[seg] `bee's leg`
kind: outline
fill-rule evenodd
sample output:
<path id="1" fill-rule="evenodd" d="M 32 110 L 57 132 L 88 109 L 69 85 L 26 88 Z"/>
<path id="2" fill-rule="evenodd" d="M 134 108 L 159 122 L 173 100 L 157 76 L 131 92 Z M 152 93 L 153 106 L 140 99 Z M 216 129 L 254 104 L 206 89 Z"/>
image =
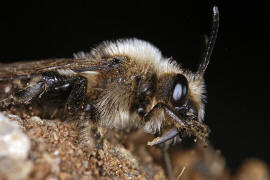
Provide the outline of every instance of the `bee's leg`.
<path id="1" fill-rule="evenodd" d="M 55 71 L 49 71 L 42 73 L 39 75 L 33 76 L 29 83 L 29 85 L 24 89 L 20 90 L 9 97 L 1 101 L 0 102 L 0 107 L 6 107 L 10 105 L 11 104 L 25 104 L 29 103 L 32 99 L 36 97 L 40 98 L 47 92 L 53 92 L 54 88 L 58 88 L 62 86 L 63 86 L 66 82 L 69 87 L 69 82 L 72 78 L 65 77 Z"/>
<path id="2" fill-rule="evenodd" d="M 71 85 L 71 91 L 66 103 L 65 107 L 67 111 L 70 115 L 74 115 L 78 113 L 79 112 L 84 110 L 86 105 L 86 99 L 87 85 L 87 81 L 84 77 L 78 76 L 74 79 Z"/>
<path id="3" fill-rule="evenodd" d="M 168 177 L 169 180 L 173 180 L 174 178 L 173 170 L 170 157 L 168 152 L 169 146 L 169 144 L 167 143 L 162 143 L 160 144 L 159 145 L 160 150 L 161 148 L 163 159 L 165 164 L 166 170 Z M 160 134 L 161 133 L 156 133 L 155 135 L 157 138 Z"/>
<path id="4" fill-rule="evenodd" d="M 72 85 L 72 89 L 68 99 L 65 107 L 68 114 L 72 116 L 78 122 L 77 126 L 79 133 L 79 142 L 86 145 L 94 145 L 94 141 L 95 142 L 93 138 L 98 139 L 95 137 L 99 137 L 101 136 L 96 134 L 98 134 L 97 128 L 98 129 L 95 122 L 95 111 L 93 105 L 87 102 L 86 98 L 87 86 L 87 82 L 86 78 L 79 76 L 73 81 Z"/>
<path id="5" fill-rule="evenodd" d="M 30 84 L 29 86 L 24 89 L 19 91 L 12 95 L 8 98 L 4 99 L 0 101 L 0 107 L 6 107 L 12 104 L 26 104 L 30 102 L 33 98 L 42 94 L 45 90 L 45 82 L 41 81 L 37 82 L 35 82 Z"/>
<path id="6" fill-rule="evenodd" d="M 155 117 L 154 115 L 156 112 L 160 110 L 164 110 L 164 111 L 168 116 L 169 117 L 173 120 L 180 124 L 181 126 L 185 126 L 184 122 L 179 118 L 173 110 L 169 108 L 166 104 L 162 103 L 157 103 L 149 112 L 145 114 L 143 118 L 145 122 L 151 121 L 151 119 Z"/>
<path id="7" fill-rule="evenodd" d="M 93 148 L 102 148 L 103 140 L 102 135 L 100 131 L 100 129 L 95 122 L 95 115 L 93 111 L 93 106 L 87 103 L 84 110 L 79 112 L 75 117 L 77 118 L 77 123 L 78 121 L 77 127 L 79 132 L 79 136 L 78 140 L 80 144 L 80 145 L 84 145 L 89 146 Z"/>
<path id="8" fill-rule="evenodd" d="M 87 104 L 86 99 L 87 84 L 87 80 L 84 78 L 80 76 L 79 76 L 73 81 L 72 85 L 72 89 L 66 103 L 65 108 L 69 115 L 73 117 L 78 122 L 77 126 L 79 130 L 79 141 L 87 142 L 88 141 L 87 136 L 88 133 L 87 128 L 88 128 L 90 124 L 89 123 L 91 119 L 91 115 L 92 107 L 90 104 Z"/>
<path id="9" fill-rule="evenodd" d="M 165 164 L 168 177 L 169 180 L 173 180 L 174 178 L 173 170 L 170 157 L 168 152 L 169 144 L 165 142 L 173 138 L 179 133 L 177 129 L 176 128 L 176 132 L 173 128 L 173 132 L 172 130 L 171 133 L 166 134 L 160 138 L 161 139 L 153 144 L 154 145 L 159 145 L 162 151 L 164 162 Z M 156 117 L 154 116 L 157 111 L 163 110 L 169 117 L 177 122 L 182 125 L 184 125 L 184 123 L 168 106 L 162 103 L 158 103 L 147 113 L 145 114 L 144 119 L 146 123 L 152 120 L 152 119 Z M 158 134 L 155 135 L 158 136 Z"/>
<path id="10" fill-rule="evenodd" d="M 168 178 L 169 180 L 173 180 L 174 178 L 173 170 L 170 157 L 168 152 L 169 144 L 165 143 L 161 143 L 163 144 L 160 144 L 160 147 L 162 151 L 164 162 L 166 167 L 167 175 L 168 173 Z"/>
<path id="11" fill-rule="evenodd" d="M 79 133 L 79 142 L 83 144 L 90 145 L 88 144 L 93 144 L 93 140 L 92 137 L 93 137 L 91 133 L 91 128 L 95 128 L 95 126 L 92 119 L 93 119 L 92 107 L 90 104 L 86 104 L 84 109 L 83 109 L 77 113 L 75 117 L 78 123 L 77 126 Z"/>

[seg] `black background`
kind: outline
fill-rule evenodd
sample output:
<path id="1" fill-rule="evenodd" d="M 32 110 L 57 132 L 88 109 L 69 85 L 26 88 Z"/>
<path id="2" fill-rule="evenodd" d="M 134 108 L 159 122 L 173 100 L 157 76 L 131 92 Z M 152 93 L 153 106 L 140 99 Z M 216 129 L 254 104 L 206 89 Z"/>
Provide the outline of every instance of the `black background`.
<path id="1" fill-rule="evenodd" d="M 220 12 L 220 30 L 215 49 L 205 77 L 207 86 L 208 101 L 206 112 L 206 122 L 212 130 L 211 139 L 215 147 L 221 150 L 225 156 L 229 167 L 234 170 L 239 166 L 242 161 L 248 157 L 258 157 L 270 163 L 269 133 L 270 129 L 268 125 L 269 117 L 269 81 L 268 68 L 269 54 L 266 26 L 269 21 L 269 14 L 266 10 L 266 4 L 262 1 L 242 2 L 236 1 L 232 2 L 224 1 L 186 1 L 175 3 L 167 1 L 149 3 L 151 2 L 137 1 L 113 2 L 101 1 L 95 3 L 86 1 L 65 2 L 61 4 L 49 3 L 22 3 L 12 2 L 8 5 L 1 5 L 0 62 L 7 62 L 62 57 L 71 57 L 73 52 L 88 50 L 96 44 L 102 41 L 128 37 L 137 37 L 151 42 L 161 49 L 164 55 L 168 57 L 172 56 L 180 62 L 187 68 L 195 70 L 199 62 L 201 50 L 201 38 L 203 34 L 209 34 L 211 27 L 213 5 L 218 5 Z"/>

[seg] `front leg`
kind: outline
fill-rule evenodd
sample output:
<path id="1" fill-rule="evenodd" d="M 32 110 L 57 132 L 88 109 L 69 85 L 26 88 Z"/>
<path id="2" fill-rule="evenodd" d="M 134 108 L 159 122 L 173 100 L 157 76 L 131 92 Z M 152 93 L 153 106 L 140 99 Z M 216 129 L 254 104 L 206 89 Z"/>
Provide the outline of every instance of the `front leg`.
<path id="1" fill-rule="evenodd" d="M 157 141 L 149 142 L 148 145 L 159 145 L 160 148 L 162 152 L 163 158 L 165 164 L 166 170 L 168 177 L 169 180 L 173 180 L 174 178 L 173 170 L 170 157 L 168 152 L 169 144 L 168 143 L 164 143 L 171 139 L 178 135 L 179 135 L 179 130 L 178 132 L 177 128 L 173 128 L 173 129 L 164 134 L 161 138 L 155 138 L 159 140 Z M 185 125 L 183 121 L 177 116 L 175 112 L 170 109 L 166 104 L 162 103 L 157 103 L 149 112 L 144 115 L 144 121 L 147 123 L 151 123 L 151 121 L 156 119 L 155 116 L 156 114 L 160 114 L 160 111 L 164 111 L 167 116 L 168 117 L 179 123 L 182 127 L 183 126 Z M 156 137 L 158 134 L 160 133 L 156 133 Z"/>
<path id="2" fill-rule="evenodd" d="M 163 157 L 166 168 L 167 173 L 168 177 L 169 180 L 173 180 L 174 178 L 173 168 L 172 165 L 168 150 L 169 146 L 168 144 L 164 143 L 162 144 L 160 144 L 160 148 L 162 152 Z"/>
<path id="3" fill-rule="evenodd" d="M 155 112 L 156 114 L 158 110 L 159 112 L 160 110 L 165 111 L 165 112 L 168 116 L 169 117 L 175 121 L 182 126 L 184 126 L 185 125 L 183 121 L 178 117 L 174 111 L 169 108 L 166 104 L 162 103 L 157 103 L 149 112 L 145 114 L 143 118 L 145 122 L 151 121 L 151 120 L 154 116 Z"/>
<path id="4" fill-rule="evenodd" d="M 203 123 L 195 120 L 186 120 L 179 115 L 164 103 L 158 103 L 144 116 L 144 120 L 146 123 L 146 127 L 150 125 L 148 124 L 154 124 L 150 121 L 155 121 L 155 114 L 160 114 L 157 112 L 161 111 L 165 111 L 163 112 L 165 113 L 167 118 L 173 121 L 174 127 L 161 137 L 150 143 L 148 144 L 151 145 L 155 145 L 163 143 L 173 138 L 178 135 L 179 135 L 179 133 L 190 136 L 194 136 L 204 141 L 205 141 L 208 136 L 210 131 L 208 127 Z"/>

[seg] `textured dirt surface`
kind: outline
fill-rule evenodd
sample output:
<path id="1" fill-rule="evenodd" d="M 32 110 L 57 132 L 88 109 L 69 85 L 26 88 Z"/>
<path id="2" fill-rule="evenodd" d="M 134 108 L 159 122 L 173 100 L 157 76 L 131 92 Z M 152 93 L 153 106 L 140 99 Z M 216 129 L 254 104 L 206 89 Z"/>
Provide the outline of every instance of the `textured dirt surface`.
<path id="1" fill-rule="evenodd" d="M 78 136 L 76 126 L 73 122 L 62 122 L 59 120 L 43 120 L 36 116 L 21 119 L 15 116 L 8 116 L 7 116 L 20 121 L 20 124 L 24 130 L 25 134 L 30 138 L 31 146 L 28 158 L 22 164 L 27 162 L 31 165 L 29 173 L 23 178 L 30 179 L 120 179 L 165 179 L 165 175 L 163 169 L 159 166 L 153 163 L 153 159 L 146 151 L 141 150 L 134 154 L 121 144 L 115 140 L 111 141 L 104 139 L 101 144 L 96 145 L 96 147 L 82 145 L 78 141 Z M 16 178 L 7 174 L 16 170 L 8 171 L 3 170 L 1 175 L 1 170 L 0 169 L 0 177 L 10 179 Z M 16 158 L 13 163 L 17 165 Z M 1 164 L 5 163 L 2 159 L 0 163 Z M 143 154 L 143 158 L 139 156 Z"/>
<path id="2" fill-rule="evenodd" d="M 95 136 L 99 134 L 104 137 L 101 141 L 97 141 L 92 145 L 84 145 L 78 142 L 78 135 L 75 122 L 63 122 L 59 120 L 49 120 L 41 119 L 36 116 L 30 116 L 26 115 L 22 118 L 6 113 L 2 114 L 12 122 L 17 122 L 22 130 L 30 140 L 30 148 L 28 151 L 28 156 L 23 158 L 16 158 L 11 155 L 7 155 L 0 157 L 0 180 L 9 179 L 43 179 L 50 180 L 59 179 L 63 180 L 80 179 L 167 179 L 163 164 L 161 152 L 159 148 L 147 146 L 147 142 L 153 138 L 140 130 L 136 132 L 127 134 L 117 133 L 110 131 L 106 132 L 101 129 L 97 129 L 97 133 L 93 135 L 93 140 L 101 138 Z M 269 179 L 269 173 L 267 165 L 263 162 L 256 159 L 245 161 L 235 176 L 232 176 L 226 166 L 224 158 L 219 151 L 214 150 L 211 146 L 204 148 L 197 146 L 191 149 L 176 147 L 170 150 L 170 154 L 174 169 L 175 179 L 205 180 L 218 179 L 222 180 L 229 179 L 239 180 L 246 179 L 265 180 Z"/>

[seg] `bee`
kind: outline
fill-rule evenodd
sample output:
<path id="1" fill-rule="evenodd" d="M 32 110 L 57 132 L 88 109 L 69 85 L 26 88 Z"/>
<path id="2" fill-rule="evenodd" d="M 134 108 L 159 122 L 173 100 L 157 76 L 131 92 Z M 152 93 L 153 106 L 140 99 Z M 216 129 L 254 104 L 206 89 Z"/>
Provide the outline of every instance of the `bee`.
<path id="1" fill-rule="evenodd" d="M 81 52 L 74 54 L 74 58 L 55 59 L 30 62 L 23 62 L 7 64 L 1 64 L 0 71 L 0 84 L 1 88 L 0 93 L 1 100 L 0 107 L 4 109 L 12 105 L 25 104 L 40 104 L 48 109 L 51 108 L 60 109 L 67 114 L 75 118 L 78 122 L 78 127 L 79 131 L 85 134 L 85 130 L 91 123 L 120 130 L 134 128 L 143 128 L 145 132 L 159 136 L 147 144 L 152 145 L 156 145 L 183 138 L 186 136 L 192 136 L 205 140 L 209 133 L 209 128 L 203 122 L 205 111 L 205 91 L 204 74 L 210 59 L 217 35 L 219 22 L 219 18 L 218 7 L 213 7 L 213 23 L 210 37 L 205 50 L 202 60 L 196 72 L 184 69 L 173 59 L 164 57 L 158 48 L 148 42 L 134 38 L 132 39 L 121 39 L 114 41 L 107 41 L 103 42 L 89 52 Z"/>

